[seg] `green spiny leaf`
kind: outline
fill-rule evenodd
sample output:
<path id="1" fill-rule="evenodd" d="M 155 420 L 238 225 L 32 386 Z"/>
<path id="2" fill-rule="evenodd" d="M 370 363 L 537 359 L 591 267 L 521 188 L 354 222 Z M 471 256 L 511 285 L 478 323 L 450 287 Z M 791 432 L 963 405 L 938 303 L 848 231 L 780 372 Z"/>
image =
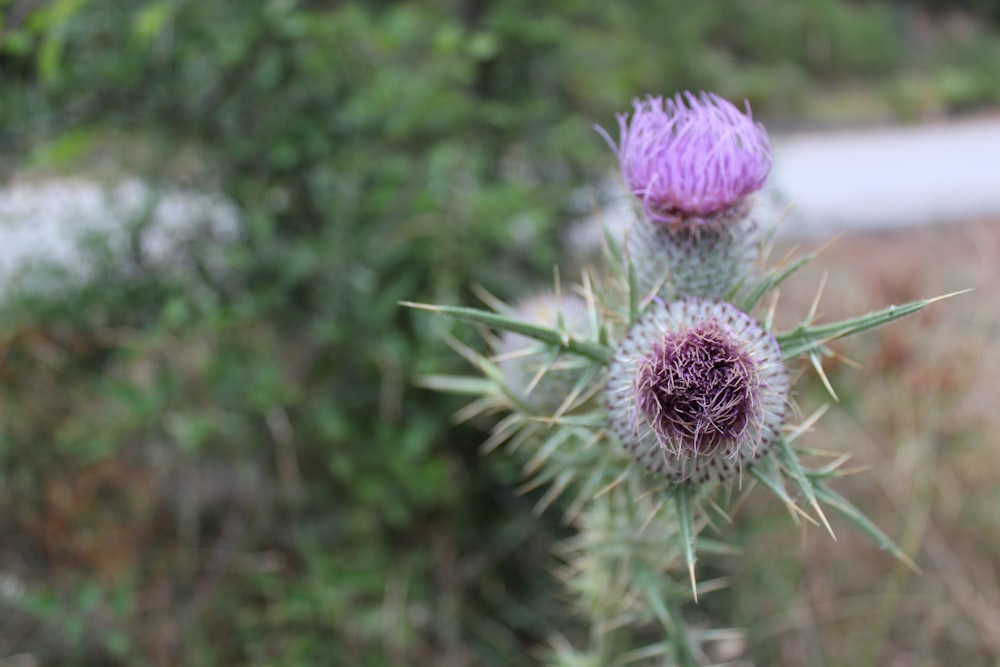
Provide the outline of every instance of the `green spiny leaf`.
<path id="1" fill-rule="evenodd" d="M 477 395 L 491 394 L 495 389 L 495 383 L 486 378 L 481 377 L 440 375 L 428 375 L 420 377 L 417 381 L 418 386 L 428 389 L 447 393 Z"/>
<path id="2" fill-rule="evenodd" d="M 669 639 L 658 646 L 670 649 L 674 654 L 675 663 L 684 667 L 695 667 L 699 664 L 689 638 L 687 628 L 678 606 L 670 600 L 665 598 L 662 587 L 663 577 L 644 568 L 638 568 L 634 576 L 635 585 L 644 595 L 651 610 L 668 634 Z M 645 649 L 636 649 L 641 653 L 632 652 L 626 655 L 632 659 L 644 654 Z M 613 664 L 627 664 L 625 655 Z"/>
<path id="3" fill-rule="evenodd" d="M 780 437 L 777 442 L 779 459 L 796 483 L 799 489 L 816 512 L 825 527 L 832 537 L 836 538 L 818 502 L 813 489 L 813 483 L 806 475 L 798 460 L 798 456 L 786 438 Z"/>
<path id="4" fill-rule="evenodd" d="M 629 326 L 632 326 L 636 321 L 640 313 L 640 296 L 638 284 L 638 279 L 634 263 L 628 261 L 628 284 L 629 306 Z"/>
<path id="5" fill-rule="evenodd" d="M 768 292 L 772 290 L 816 257 L 816 253 L 811 253 L 798 259 L 787 267 L 780 271 L 772 270 L 765 275 L 749 292 L 740 304 L 740 308 L 745 312 L 750 312 Z"/>
<path id="6" fill-rule="evenodd" d="M 605 256 L 613 276 L 620 280 L 624 280 L 624 273 L 622 267 L 622 258 L 624 254 L 622 251 L 621 245 L 615 235 L 607 225 L 602 225 L 603 236 L 606 246 Z"/>
<path id="7" fill-rule="evenodd" d="M 816 350 L 821 350 L 830 341 L 872 329 L 917 312 L 937 299 L 932 300 L 920 300 L 897 306 L 893 306 L 858 317 L 820 326 L 801 326 L 791 331 L 777 334 L 776 339 L 782 350 L 783 358 L 789 360 Z"/>
<path id="8" fill-rule="evenodd" d="M 857 508 L 839 494 L 817 480 L 814 485 L 816 496 L 824 503 L 838 512 L 863 534 L 873 541 L 879 547 L 888 551 L 914 571 L 919 572 L 920 568 L 880 529 Z"/>
<path id="9" fill-rule="evenodd" d="M 785 489 L 781 476 L 772 459 L 765 458 L 753 465 L 750 470 L 752 476 L 778 497 L 786 506 L 794 521 L 798 524 L 798 517 L 802 516 L 810 521 L 814 521 L 810 516 L 801 510 Z"/>
<path id="10" fill-rule="evenodd" d="M 684 556 L 688 570 L 694 599 L 697 603 L 697 585 L 695 571 L 695 564 L 696 560 L 691 497 L 692 492 L 687 484 L 677 487 L 676 497 L 677 510 Z"/>
<path id="11" fill-rule="evenodd" d="M 588 358 L 603 364 L 608 363 L 613 355 L 610 346 L 580 340 L 556 329 L 529 323 L 496 313 L 472 308 L 405 302 L 400 302 L 403 306 L 438 312 L 465 321 L 501 329 L 520 334 L 560 348 L 564 351 Z"/>

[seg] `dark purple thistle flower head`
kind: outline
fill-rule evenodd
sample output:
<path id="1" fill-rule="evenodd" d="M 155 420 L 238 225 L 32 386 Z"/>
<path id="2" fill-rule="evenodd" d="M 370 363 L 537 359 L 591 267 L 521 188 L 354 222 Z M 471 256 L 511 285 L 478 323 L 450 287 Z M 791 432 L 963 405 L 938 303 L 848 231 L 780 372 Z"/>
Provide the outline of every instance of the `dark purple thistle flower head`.
<path id="1" fill-rule="evenodd" d="M 764 455 L 780 433 L 784 420 L 789 390 L 789 379 L 775 339 L 747 315 L 725 302 L 690 298 L 666 305 L 655 302 L 629 333 L 616 352 L 609 371 L 608 400 L 611 427 L 632 456 L 652 470 L 678 481 L 704 481 L 713 475 L 724 479 L 740 471 L 743 465 Z"/>
<path id="2" fill-rule="evenodd" d="M 664 223 L 687 221 L 706 223 L 740 210 L 745 197 L 761 188 L 770 173 L 771 157 L 767 132 L 761 124 L 753 121 L 748 103 L 745 115 L 729 102 L 713 94 L 704 92 L 697 96 L 690 93 L 678 94 L 671 98 L 649 97 L 645 100 L 635 99 L 633 114 L 618 114 L 620 137 L 618 145 L 599 127 L 619 159 L 625 182 L 632 193 L 642 200 L 646 214 L 650 219 Z"/>
<path id="3" fill-rule="evenodd" d="M 707 319 L 684 330 L 667 331 L 639 364 L 633 385 L 637 406 L 661 442 L 671 444 L 678 449 L 672 454 L 683 455 L 682 447 L 687 447 L 694 456 L 707 456 L 719 452 L 728 457 L 733 456 L 737 444 L 746 433 L 755 414 L 759 413 L 760 378 L 756 370 L 756 363 L 748 352 L 716 322 Z"/>

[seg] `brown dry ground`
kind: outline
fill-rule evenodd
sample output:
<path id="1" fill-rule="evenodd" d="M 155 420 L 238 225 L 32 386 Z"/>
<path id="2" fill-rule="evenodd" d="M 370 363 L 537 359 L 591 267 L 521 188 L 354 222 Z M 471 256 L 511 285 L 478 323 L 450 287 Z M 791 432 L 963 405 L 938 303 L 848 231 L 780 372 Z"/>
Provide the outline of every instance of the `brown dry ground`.
<path id="1" fill-rule="evenodd" d="M 980 221 L 957 225 L 844 237 L 782 288 L 776 320 L 788 324 L 808 309 L 825 274 L 826 284 L 817 312 L 820 320 L 830 321 L 890 305 L 970 288 L 975 291 L 936 303 L 919 313 L 882 329 L 833 344 L 837 352 L 861 364 L 860 369 L 834 357 L 824 365 L 840 399 L 801 441 L 811 448 L 853 455 L 847 466 L 865 468 L 833 486 L 863 510 L 913 557 L 921 572 L 914 572 L 858 535 L 848 524 L 831 515 L 837 542 L 819 528 L 795 528 L 779 503 L 758 490 L 736 518 L 744 552 L 731 561 L 733 620 L 749 628 L 749 652 L 754 664 L 859 666 L 1000 665 L 1000 345 L 994 343 L 1000 323 L 1000 221 Z M 829 401 L 811 368 L 803 367 L 796 398 L 802 417 Z M 778 247 L 771 257 L 776 260 L 788 247 Z M 802 251 L 820 244 L 804 243 Z"/>

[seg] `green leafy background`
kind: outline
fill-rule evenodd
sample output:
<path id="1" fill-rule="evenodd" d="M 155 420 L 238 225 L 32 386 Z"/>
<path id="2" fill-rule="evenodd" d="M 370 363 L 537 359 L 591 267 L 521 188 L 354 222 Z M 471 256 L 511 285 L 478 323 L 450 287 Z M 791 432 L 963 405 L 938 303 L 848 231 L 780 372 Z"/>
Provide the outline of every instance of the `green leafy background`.
<path id="1" fill-rule="evenodd" d="M 142 261 L 104 262 L 92 280 L 42 292 L 9 292 L 0 311 L 0 585 L 0 656 L 29 652 L 45 665 L 531 665 L 553 631 L 573 636 L 575 620 L 562 613 L 548 548 L 564 531 L 556 516 L 533 516 L 533 497 L 516 494 L 518 471 L 508 460 L 478 454 L 482 423 L 454 428 L 448 419 L 461 403 L 414 387 L 417 375 L 461 367 L 439 337 L 448 323 L 397 307 L 400 300 L 473 305 L 472 284 L 511 299 L 549 281 L 561 232 L 576 214 L 569 194 L 607 174 L 614 161 L 592 124 L 610 127 L 634 96 L 692 88 L 745 99 L 777 128 L 859 114 L 908 119 L 1000 103 L 1000 42 L 986 21 L 997 7 L 971 2 L 982 30 L 927 50 L 905 28 L 917 5 L 785 0 L 694 2 L 641 0 L 627 3 L 492 1 L 99 0 L 3 1 L 0 52 L 0 174 L 42 179 L 74 173 L 111 182 L 122 176 L 222 193 L 243 212 L 241 239 L 225 249 L 225 271 L 211 271 L 209 241 L 186 248 L 189 270 L 164 273 Z M 848 93 L 848 109 L 831 104 L 830 89 Z M 459 327 L 450 333 L 471 341 L 473 332 Z"/>

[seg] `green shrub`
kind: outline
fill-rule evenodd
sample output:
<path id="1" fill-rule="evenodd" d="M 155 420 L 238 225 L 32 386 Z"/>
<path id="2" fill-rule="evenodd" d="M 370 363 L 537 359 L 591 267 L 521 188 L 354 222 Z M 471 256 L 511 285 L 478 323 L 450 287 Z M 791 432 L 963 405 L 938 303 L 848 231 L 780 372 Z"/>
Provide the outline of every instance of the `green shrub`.
<path id="1" fill-rule="evenodd" d="M 14 570 L 29 589 L 14 605 L 47 628 L 29 647 L 67 664 L 109 660 L 193 664 L 318 664 L 336 655 L 347 664 L 392 664 L 408 659 L 434 664 L 460 653 L 508 661 L 533 635 L 529 601 L 545 589 L 519 574 L 528 538 L 544 541 L 546 528 L 528 517 L 529 502 L 505 488 L 513 473 L 500 460 L 483 464 L 472 438 L 447 423 L 458 403 L 413 388 L 416 371 L 443 366 L 441 344 L 396 301 L 452 295 L 475 283 L 511 295 L 550 270 L 555 222 L 578 169 L 571 154 L 552 159 L 551 137 L 582 145 L 588 123 L 566 116 L 551 99 L 533 95 L 532 69 L 550 47 L 545 34 L 528 36 L 466 25 L 443 5 L 313 8 L 293 3 L 129 2 L 56 3 L 29 25 L 36 61 L 18 60 L 26 100 L 43 90 L 48 114 L 33 126 L 89 134 L 91 155 L 105 141 L 143 144 L 145 176 L 220 190 L 244 211 L 246 232 L 219 277 L 207 271 L 176 275 L 113 268 L 73 293 L 11 297 L 3 310 L 5 357 L 2 452 L 9 479 L 3 486 L 5 531 L 19 535 L 17 551 L 39 555 Z M 108 537 L 127 524 L 122 539 Z"/>

